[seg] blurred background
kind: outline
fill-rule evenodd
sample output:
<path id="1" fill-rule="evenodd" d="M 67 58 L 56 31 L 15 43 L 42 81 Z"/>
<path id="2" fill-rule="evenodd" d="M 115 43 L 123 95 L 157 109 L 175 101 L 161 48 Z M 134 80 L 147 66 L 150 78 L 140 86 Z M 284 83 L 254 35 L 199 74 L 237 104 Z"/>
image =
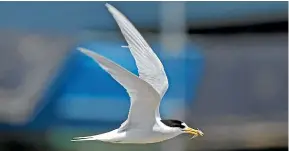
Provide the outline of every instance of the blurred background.
<path id="1" fill-rule="evenodd" d="M 145 151 L 237 150 L 288 150 L 287 98 L 288 94 L 288 2 L 109 2 L 128 17 L 152 47 L 163 63 L 170 83 L 170 87 L 162 102 L 161 113 L 163 118 L 177 118 L 183 120 L 192 127 L 199 128 L 204 131 L 205 136 L 191 140 L 185 135 L 159 144 L 143 145 L 123 145 L 92 142 L 73 143 L 69 140 L 76 136 L 84 136 L 109 131 L 118 127 L 126 118 L 129 105 L 129 99 L 124 89 L 88 57 L 75 50 L 78 45 L 91 49 L 120 64 L 137 75 L 137 70 L 132 57 L 127 49 L 121 48 L 126 43 L 120 32 L 116 23 L 104 6 L 105 2 L 0 2 L 0 140 L 0 151 L 73 151 L 114 150 L 123 151 L 136 150 Z"/>

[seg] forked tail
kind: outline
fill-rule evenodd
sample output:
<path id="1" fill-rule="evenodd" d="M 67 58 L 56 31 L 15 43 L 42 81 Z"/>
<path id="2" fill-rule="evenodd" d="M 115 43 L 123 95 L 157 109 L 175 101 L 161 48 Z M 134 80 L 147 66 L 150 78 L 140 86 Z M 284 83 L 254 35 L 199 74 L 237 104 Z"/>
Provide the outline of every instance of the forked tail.
<path id="1" fill-rule="evenodd" d="M 88 136 L 84 137 L 76 137 L 71 140 L 72 141 L 86 141 L 93 140 L 97 140 L 95 136 Z"/>
<path id="2" fill-rule="evenodd" d="M 89 141 L 96 140 L 100 141 L 109 142 L 113 141 L 118 140 L 119 136 L 118 132 L 117 134 L 117 129 L 109 132 L 96 135 L 87 136 L 83 137 L 75 137 L 70 141 Z"/>

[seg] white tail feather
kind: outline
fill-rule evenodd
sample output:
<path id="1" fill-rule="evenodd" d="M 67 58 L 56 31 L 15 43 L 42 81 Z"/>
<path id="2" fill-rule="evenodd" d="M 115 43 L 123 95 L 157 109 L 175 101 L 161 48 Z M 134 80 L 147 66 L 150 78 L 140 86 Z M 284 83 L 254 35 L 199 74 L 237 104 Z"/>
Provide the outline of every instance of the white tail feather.
<path id="1" fill-rule="evenodd" d="M 108 142 L 113 142 L 117 141 L 123 137 L 124 137 L 123 135 L 118 133 L 118 129 L 105 133 L 97 135 L 88 136 L 82 137 L 76 137 L 71 140 L 72 141 L 90 141 L 94 140 Z"/>
<path id="2" fill-rule="evenodd" d="M 84 137 L 76 137 L 71 140 L 72 141 L 83 141 L 96 140 L 96 137 L 92 136 L 88 136 Z"/>

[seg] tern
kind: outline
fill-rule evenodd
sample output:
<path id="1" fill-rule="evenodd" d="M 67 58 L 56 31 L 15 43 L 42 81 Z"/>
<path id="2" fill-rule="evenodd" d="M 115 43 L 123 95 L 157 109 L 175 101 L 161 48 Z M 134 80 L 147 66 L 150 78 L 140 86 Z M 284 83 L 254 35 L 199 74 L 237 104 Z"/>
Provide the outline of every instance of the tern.
<path id="1" fill-rule="evenodd" d="M 161 119 L 159 111 L 159 106 L 161 101 L 169 86 L 167 77 L 161 62 L 152 49 L 133 25 L 124 15 L 111 5 L 106 3 L 105 5 L 116 21 L 124 37 L 128 44 L 128 46 L 126 46 L 130 51 L 135 60 L 136 65 L 138 69 L 139 77 L 114 62 L 95 52 L 82 47 L 76 48 L 99 64 L 101 68 L 111 75 L 112 78 L 125 88 L 130 98 L 130 107 L 127 120 L 124 121 L 119 128 L 103 134 L 83 137 L 75 137 L 70 141 L 93 141 L 91 140 L 113 143 L 143 144 L 156 143 L 164 141 L 185 133 L 193 135 L 192 138 L 205 135 L 201 130 L 191 128 L 182 121 L 169 119 Z"/>

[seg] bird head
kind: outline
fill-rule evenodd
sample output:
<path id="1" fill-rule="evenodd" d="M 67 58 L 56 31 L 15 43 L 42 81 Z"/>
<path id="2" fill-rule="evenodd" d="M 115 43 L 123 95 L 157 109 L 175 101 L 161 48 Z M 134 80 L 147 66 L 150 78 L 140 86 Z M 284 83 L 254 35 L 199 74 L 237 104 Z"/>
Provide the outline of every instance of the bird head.
<path id="1" fill-rule="evenodd" d="M 194 129 L 188 126 L 187 125 L 187 124 L 181 121 L 177 120 L 161 120 L 162 124 L 163 123 L 167 126 L 173 129 L 181 134 L 183 133 L 185 134 L 189 134 L 194 136 L 191 138 L 194 138 L 198 136 L 203 136 L 204 134 L 201 130 L 197 129 Z"/>

